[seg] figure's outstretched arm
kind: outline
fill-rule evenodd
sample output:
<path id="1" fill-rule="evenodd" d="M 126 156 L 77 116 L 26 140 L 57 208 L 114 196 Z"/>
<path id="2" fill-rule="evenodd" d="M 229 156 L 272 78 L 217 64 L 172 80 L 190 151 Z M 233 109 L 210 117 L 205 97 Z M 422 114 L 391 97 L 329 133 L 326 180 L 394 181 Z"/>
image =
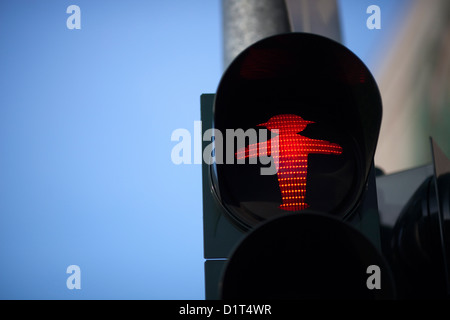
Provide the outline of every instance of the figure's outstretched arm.
<path id="1" fill-rule="evenodd" d="M 235 154 L 235 155 L 237 159 L 252 158 L 270 155 L 270 141 L 266 141 L 258 143 L 252 144 L 244 148 L 240 148 Z"/>
<path id="2" fill-rule="evenodd" d="M 312 139 L 308 141 L 308 145 L 307 147 L 308 153 L 329 154 L 340 154 L 344 151 L 340 145 L 323 140 L 318 140 Z"/>

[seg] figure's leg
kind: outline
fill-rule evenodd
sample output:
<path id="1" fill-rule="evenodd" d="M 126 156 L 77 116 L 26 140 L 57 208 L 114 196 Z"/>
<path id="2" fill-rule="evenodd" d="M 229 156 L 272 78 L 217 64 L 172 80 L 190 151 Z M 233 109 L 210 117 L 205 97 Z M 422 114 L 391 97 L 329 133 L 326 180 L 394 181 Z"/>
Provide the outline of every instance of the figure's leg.
<path id="1" fill-rule="evenodd" d="M 278 174 L 278 180 L 282 198 L 282 204 L 280 205 L 280 209 L 290 211 L 298 211 L 303 210 L 309 207 L 305 200 L 306 192 L 306 186 L 307 168 L 306 164 L 307 158 L 303 156 L 302 158 L 292 159 L 284 159 L 283 164 L 280 163 Z"/>

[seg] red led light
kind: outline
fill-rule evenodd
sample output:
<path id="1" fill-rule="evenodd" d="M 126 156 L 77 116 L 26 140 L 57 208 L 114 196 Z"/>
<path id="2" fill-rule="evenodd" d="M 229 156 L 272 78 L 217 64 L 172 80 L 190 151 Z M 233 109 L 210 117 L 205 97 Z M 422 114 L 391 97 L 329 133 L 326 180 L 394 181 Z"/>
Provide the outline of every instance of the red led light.
<path id="1" fill-rule="evenodd" d="M 291 114 L 284 114 L 272 117 L 268 122 L 257 125 L 265 127 L 270 130 L 278 130 L 278 155 L 272 155 L 277 171 L 277 176 L 282 198 L 282 203 L 280 209 L 291 211 L 298 211 L 303 210 L 309 207 L 305 199 L 307 187 L 308 155 L 312 153 L 317 154 L 332 154 L 337 155 L 342 153 L 342 147 L 337 144 L 322 140 L 313 139 L 299 135 L 298 133 L 304 130 L 308 124 L 315 123 L 303 119 L 299 116 Z M 270 140 L 267 141 L 247 146 L 249 147 L 239 149 L 236 154 L 237 159 L 258 157 L 257 156 L 271 155 L 271 145 L 275 146 L 274 141 Z"/>

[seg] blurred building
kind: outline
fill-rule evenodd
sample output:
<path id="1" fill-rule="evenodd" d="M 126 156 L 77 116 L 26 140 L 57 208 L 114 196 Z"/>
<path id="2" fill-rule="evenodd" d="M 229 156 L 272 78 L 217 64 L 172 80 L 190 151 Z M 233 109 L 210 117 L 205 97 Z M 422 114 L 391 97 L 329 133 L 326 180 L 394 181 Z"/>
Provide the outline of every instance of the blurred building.
<path id="1" fill-rule="evenodd" d="M 387 173 L 390 173 L 429 163 L 431 159 L 429 136 L 433 137 L 447 155 L 450 156 L 450 1 L 446 0 L 413 0 L 407 10 L 406 18 L 397 30 L 392 42 L 381 59 L 382 63 L 379 69 L 374 71 L 383 99 L 383 119 L 378 147 L 374 162 Z"/>

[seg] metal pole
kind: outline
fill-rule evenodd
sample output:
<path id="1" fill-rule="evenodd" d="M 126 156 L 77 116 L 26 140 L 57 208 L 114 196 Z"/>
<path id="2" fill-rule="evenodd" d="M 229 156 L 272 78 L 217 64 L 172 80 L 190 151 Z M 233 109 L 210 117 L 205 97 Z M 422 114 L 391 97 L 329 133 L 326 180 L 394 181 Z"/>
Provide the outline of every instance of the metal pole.
<path id="1" fill-rule="evenodd" d="M 291 30 L 286 5 L 284 0 L 222 0 L 223 24 L 224 68 L 226 68 L 237 55 L 252 44 L 262 39 L 272 35 L 290 32 Z"/>
<path id="2" fill-rule="evenodd" d="M 292 31 L 312 33 L 324 36 L 334 40 L 338 42 L 342 42 L 342 38 L 339 17 L 339 10 L 337 0 L 285 0 L 290 21 Z"/>

